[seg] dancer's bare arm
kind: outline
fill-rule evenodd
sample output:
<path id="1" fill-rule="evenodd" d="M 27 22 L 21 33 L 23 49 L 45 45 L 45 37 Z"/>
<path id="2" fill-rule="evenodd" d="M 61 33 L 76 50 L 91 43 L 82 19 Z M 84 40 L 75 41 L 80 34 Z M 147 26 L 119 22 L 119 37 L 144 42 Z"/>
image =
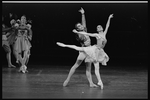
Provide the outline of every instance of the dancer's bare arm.
<path id="1" fill-rule="evenodd" d="M 87 35 L 93 37 L 98 37 L 98 34 L 96 33 L 92 33 L 82 32 L 78 32 L 78 31 L 74 29 L 73 32 L 79 34 Z"/>
<path id="2" fill-rule="evenodd" d="M 86 21 L 85 16 L 84 12 L 85 13 L 84 9 L 81 7 L 82 8 L 78 11 L 81 12 L 82 18 L 82 22 L 81 23 L 83 26 L 86 32 L 87 32 Z"/>
<path id="3" fill-rule="evenodd" d="M 104 33 L 106 35 L 107 32 L 110 24 L 110 19 L 113 18 L 113 14 L 111 14 L 108 19 Z"/>

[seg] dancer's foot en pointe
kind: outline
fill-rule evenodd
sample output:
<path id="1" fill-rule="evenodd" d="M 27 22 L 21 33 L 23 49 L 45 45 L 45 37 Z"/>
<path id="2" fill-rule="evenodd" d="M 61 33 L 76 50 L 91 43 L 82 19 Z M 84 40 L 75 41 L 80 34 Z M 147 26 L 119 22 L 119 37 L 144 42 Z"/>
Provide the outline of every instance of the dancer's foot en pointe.
<path id="1" fill-rule="evenodd" d="M 56 44 L 62 47 L 66 47 L 66 45 L 62 43 L 58 42 Z"/>
<path id="2" fill-rule="evenodd" d="M 101 81 L 97 83 L 100 87 L 101 85 L 101 89 L 103 89 L 103 83 Z"/>
<path id="3" fill-rule="evenodd" d="M 66 87 L 68 83 L 68 81 L 66 79 L 63 84 L 64 87 Z"/>

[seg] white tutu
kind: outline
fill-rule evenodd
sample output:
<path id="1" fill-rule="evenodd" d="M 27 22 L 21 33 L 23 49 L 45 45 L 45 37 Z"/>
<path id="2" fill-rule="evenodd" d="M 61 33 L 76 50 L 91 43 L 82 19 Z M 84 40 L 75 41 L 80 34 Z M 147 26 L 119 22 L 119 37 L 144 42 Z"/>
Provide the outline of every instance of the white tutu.
<path id="1" fill-rule="evenodd" d="M 108 65 L 106 63 L 108 62 L 109 58 L 107 54 L 105 53 L 103 49 L 99 48 L 95 45 L 87 47 L 83 47 L 84 51 L 89 57 L 91 62 L 99 62 L 103 64 L 101 65 Z"/>

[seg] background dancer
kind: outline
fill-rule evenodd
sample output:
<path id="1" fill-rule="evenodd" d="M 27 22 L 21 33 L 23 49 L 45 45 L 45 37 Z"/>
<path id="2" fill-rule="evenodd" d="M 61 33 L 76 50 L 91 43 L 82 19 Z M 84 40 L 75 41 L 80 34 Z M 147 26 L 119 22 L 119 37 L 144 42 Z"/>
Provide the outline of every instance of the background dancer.
<path id="1" fill-rule="evenodd" d="M 19 25 L 17 29 L 17 35 L 15 44 L 14 49 L 16 55 L 17 61 L 18 63 L 18 60 L 21 64 L 20 70 L 18 71 L 24 72 L 22 73 L 28 72 L 27 69 L 27 65 L 26 67 L 30 54 L 30 52 L 31 44 L 29 40 L 33 39 L 32 38 L 32 34 L 31 25 L 26 23 L 28 22 L 27 21 L 25 16 L 23 15 L 21 18 Z"/>
<path id="2" fill-rule="evenodd" d="M 2 46 L 4 49 L 6 53 L 7 63 L 8 61 L 8 67 L 12 68 L 10 67 L 14 68 L 17 67 L 13 65 L 11 61 L 11 46 L 15 45 L 14 44 L 15 32 L 13 28 L 11 28 L 13 27 L 9 28 L 4 24 L 2 24 Z M 2 23 L 4 19 L 2 15 Z"/>

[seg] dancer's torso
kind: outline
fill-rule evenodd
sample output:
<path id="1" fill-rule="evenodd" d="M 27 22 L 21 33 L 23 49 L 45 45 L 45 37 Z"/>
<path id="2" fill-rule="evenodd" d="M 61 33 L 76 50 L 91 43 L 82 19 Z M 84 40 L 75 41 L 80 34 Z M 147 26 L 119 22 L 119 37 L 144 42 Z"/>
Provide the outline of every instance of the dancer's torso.
<path id="1" fill-rule="evenodd" d="M 91 45 L 91 40 L 89 36 L 81 34 L 77 34 L 78 36 L 77 40 L 78 40 L 83 47 L 86 47 Z"/>
<path id="2" fill-rule="evenodd" d="M 23 38 L 27 39 L 28 33 L 27 35 L 28 31 L 26 27 L 27 26 L 20 26 L 18 29 L 18 36 L 21 37 L 25 37 Z"/>
<path id="3" fill-rule="evenodd" d="M 104 47 L 107 42 L 107 41 L 104 35 L 101 35 L 95 39 L 97 39 L 97 45 L 96 45 L 100 50 L 100 48 L 104 48 Z"/>

